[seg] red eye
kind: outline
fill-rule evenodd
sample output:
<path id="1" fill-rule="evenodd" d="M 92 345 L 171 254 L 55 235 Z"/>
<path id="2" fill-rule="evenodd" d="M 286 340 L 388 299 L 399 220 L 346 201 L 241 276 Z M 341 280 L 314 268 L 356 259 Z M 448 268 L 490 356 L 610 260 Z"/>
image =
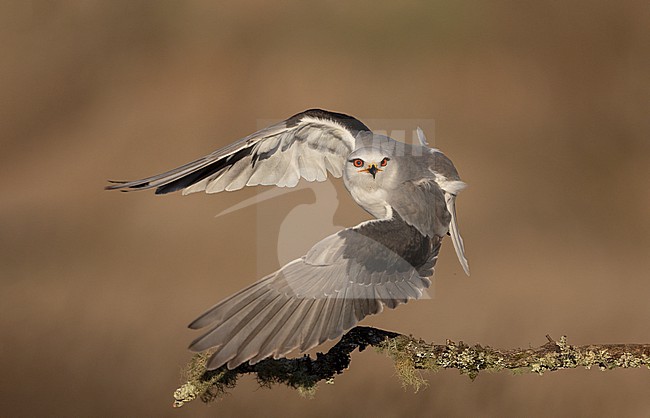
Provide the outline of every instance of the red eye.
<path id="1" fill-rule="evenodd" d="M 363 167 L 364 165 L 364 161 L 361 159 L 357 159 L 359 158 L 352 160 L 353 165 L 358 168 Z"/>
<path id="2" fill-rule="evenodd" d="M 388 161 L 390 161 L 390 159 L 388 158 L 384 158 L 380 163 L 380 164 L 382 167 L 386 166 Z"/>

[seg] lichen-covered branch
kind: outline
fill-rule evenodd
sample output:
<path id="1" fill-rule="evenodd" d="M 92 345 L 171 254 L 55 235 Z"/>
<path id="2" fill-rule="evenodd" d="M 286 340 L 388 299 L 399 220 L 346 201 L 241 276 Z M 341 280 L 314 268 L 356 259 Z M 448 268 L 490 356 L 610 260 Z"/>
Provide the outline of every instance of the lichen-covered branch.
<path id="1" fill-rule="evenodd" d="M 542 374 L 549 371 L 579 367 L 598 367 L 602 369 L 650 367 L 650 344 L 611 344 L 576 346 L 569 345 L 565 336 L 556 341 L 547 336 L 548 342 L 538 348 L 518 349 L 496 349 L 478 344 L 471 346 L 461 342 L 457 343 L 448 340 L 445 344 L 433 344 L 411 337 L 370 327 L 355 327 L 342 337 L 340 341 L 326 353 L 318 353 L 315 360 L 307 356 L 291 359 L 267 359 L 254 365 L 245 363 L 230 371 L 225 367 L 210 371 L 204 369 L 210 353 L 203 353 L 195 355 L 185 371 L 186 383 L 174 392 L 174 406 L 179 407 L 197 398 L 205 402 L 213 401 L 235 386 L 239 376 L 245 374 L 255 374 L 261 386 L 283 383 L 298 390 L 304 395 L 313 395 L 318 382 L 322 380 L 332 383 L 335 376 L 349 367 L 351 353 L 358 348 L 361 352 L 368 346 L 373 346 L 393 359 L 397 372 L 404 385 L 411 386 L 417 391 L 425 382 L 418 370 L 434 370 L 454 368 L 474 379 L 482 370 L 493 371 L 509 370 Z"/>
<path id="2" fill-rule="evenodd" d="M 482 371 L 495 371 L 510 370 L 523 373 L 528 372 L 540 374 L 550 371 L 580 367 L 588 368 L 597 367 L 603 370 L 618 368 L 638 368 L 644 366 L 650 368 L 650 344 L 610 344 L 575 346 L 569 345 L 564 335 L 557 342 L 547 335 L 548 342 L 538 348 L 496 349 L 488 346 L 484 347 L 478 344 L 471 346 L 461 342 L 457 343 L 448 340 L 445 345 L 435 345 L 410 337 L 400 336 L 387 341 L 379 348 L 394 360 L 398 374 L 404 383 L 413 386 L 417 391 L 424 382 L 416 370 L 434 370 L 454 368 L 473 379 Z"/>

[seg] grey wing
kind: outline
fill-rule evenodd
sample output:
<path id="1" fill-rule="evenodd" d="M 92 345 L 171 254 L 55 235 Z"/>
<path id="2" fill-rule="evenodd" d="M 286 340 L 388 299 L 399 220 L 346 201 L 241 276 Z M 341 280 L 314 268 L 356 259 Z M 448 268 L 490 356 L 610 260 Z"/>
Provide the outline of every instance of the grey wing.
<path id="1" fill-rule="evenodd" d="M 464 243 L 459 230 L 455 205 L 456 195 L 445 191 L 445 197 L 447 208 L 451 215 L 450 228 L 449 233 L 451 237 L 453 245 L 459 261 L 463 269 L 468 277 L 470 274 L 469 265 L 465 253 Z"/>
<path id="2" fill-rule="evenodd" d="M 444 193 L 437 183 L 432 179 L 424 179 L 413 181 L 411 180 L 404 182 L 394 189 L 390 190 L 387 200 L 388 204 L 403 218 L 406 223 L 415 227 L 423 234 L 430 237 L 438 236 L 441 237 L 446 235 L 449 230 L 451 215 L 447 207 Z"/>
<path id="3" fill-rule="evenodd" d="M 431 282 L 426 276 L 431 275 L 441 241 L 428 239 L 400 221 L 374 221 L 372 228 L 358 227 L 346 229 L 319 242 L 305 256 L 286 265 L 278 271 L 264 278 L 216 305 L 190 324 L 190 328 L 212 327 L 189 346 L 192 351 L 201 351 L 211 348 L 216 349 L 208 363 L 208 369 L 215 369 L 225 364 L 231 369 L 246 361 L 252 364 L 270 356 L 278 358 L 296 349 L 304 351 L 324 342 L 339 337 L 366 316 L 381 312 L 384 306 L 392 308 L 411 299 L 419 299 Z M 388 249 L 381 241 L 390 239 L 394 248 Z M 395 244 L 401 235 L 402 243 Z M 378 233 L 379 241 L 372 237 Z"/>
<path id="4" fill-rule="evenodd" d="M 455 204 L 458 193 L 464 189 L 466 185 L 460 178 L 456 169 L 451 161 L 442 153 L 437 150 L 431 154 L 431 158 L 429 162 L 429 170 L 434 174 L 436 182 L 443 191 L 447 209 L 451 216 L 449 227 L 449 234 L 451 237 L 453 245 L 459 261 L 465 273 L 469 276 L 469 265 L 465 253 L 464 243 L 459 230 Z"/>
<path id="5" fill-rule="evenodd" d="M 181 190 L 186 194 L 201 191 L 213 193 L 229 190 L 238 190 L 245 186 L 264 185 L 276 185 L 282 187 L 294 187 L 302 177 L 309 181 L 325 181 L 328 171 L 335 177 L 340 177 L 348 154 L 354 149 L 355 137 L 358 132 L 370 130 L 365 125 L 356 119 L 347 115 L 317 109 L 313 109 L 298 114 L 280 123 L 268 127 L 199 159 L 164 173 L 133 181 L 119 181 L 105 188 L 111 190 L 118 189 L 124 191 L 140 190 L 155 188 L 158 195 Z"/>
<path id="6" fill-rule="evenodd" d="M 396 212 L 410 225 L 414 226 L 423 234 L 430 236 L 443 236 L 448 233 L 451 237 L 453 245 L 459 261 L 465 273 L 469 276 L 469 265 L 465 253 L 464 244 L 459 230 L 455 205 L 457 193 L 465 187 L 465 183 L 461 182 L 453 165 L 443 154 L 436 152 L 437 156 L 444 157 L 439 159 L 446 164 L 436 164 L 435 168 L 439 171 L 432 171 L 436 178 L 424 178 L 416 181 L 410 180 L 403 183 L 389 194 L 387 201 Z M 439 173 L 444 171 L 444 175 Z"/>

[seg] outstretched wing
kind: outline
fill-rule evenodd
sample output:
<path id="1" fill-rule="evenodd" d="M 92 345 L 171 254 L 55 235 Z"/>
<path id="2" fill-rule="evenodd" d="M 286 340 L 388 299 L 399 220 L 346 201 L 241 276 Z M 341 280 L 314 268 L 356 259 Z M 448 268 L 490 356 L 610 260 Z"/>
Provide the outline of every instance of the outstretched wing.
<path id="1" fill-rule="evenodd" d="M 411 299 L 419 299 L 428 286 L 440 246 L 441 237 L 427 238 L 397 217 L 390 220 L 370 221 L 327 237 L 312 248 L 307 255 L 286 265 L 279 270 L 219 303 L 190 324 L 190 328 L 212 327 L 189 346 L 192 351 L 202 351 L 210 348 L 217 349 L 208 362 L 208 369 L 215 369 L 225 364 L 231 369 L 246 361 L 252 364 L 270 356 L 278 358 L 296 349 L 304 351 L 328 340 L 338 338 L 366 316 L 381 312 L 384 306 L 392 308 Z"/>
<path id="2" fill-rule="evenodd" d="M 240 189 L 245 186 L 264 185 L 276 185 L 282 187 L 294 187 L 302 177 L 308 181 L 325 181 L 328 172 L 337 177 L 341 176 L 347 155 L 354 149 L 355 137 L 358 132 L 370 130 L 362 122 L 348 115 L 316 109 L 312 109 L 295 115 L 284 121 L 261 130 L 232 144 L 194 161 L 164 173 L 134 181 L 120 181 L 106 187 L 106 189 L 128 191 L 155 188 L 158 195 L 181 190 L 186 194 L 201 191 L 213 193 Z"/>

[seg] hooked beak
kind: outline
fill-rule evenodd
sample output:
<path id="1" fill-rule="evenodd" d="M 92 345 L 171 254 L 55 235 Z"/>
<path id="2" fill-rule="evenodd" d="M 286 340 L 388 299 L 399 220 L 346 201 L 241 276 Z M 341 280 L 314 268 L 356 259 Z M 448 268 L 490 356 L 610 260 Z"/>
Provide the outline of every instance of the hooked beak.
<path id="1" fill-rule="evenodd" d="M 376 164 L 373 163 L 367 168 L 363 170 L 359 170 L 361 171 L 370 173 L 373 177 L 373 180 L 376 176 L 377 172 L 382 171 L 382 170 L 378 168 Z"/>

